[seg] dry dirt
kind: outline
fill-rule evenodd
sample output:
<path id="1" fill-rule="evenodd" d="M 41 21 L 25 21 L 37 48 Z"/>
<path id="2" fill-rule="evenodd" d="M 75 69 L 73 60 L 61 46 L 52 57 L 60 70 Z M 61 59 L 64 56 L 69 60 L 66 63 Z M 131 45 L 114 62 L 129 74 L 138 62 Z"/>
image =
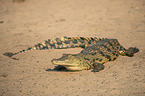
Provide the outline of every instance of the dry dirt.
<path id="1" fill-rule="evenodd" d="M 17 2 L 20 0 L 14 0 L 16 2 L 12 2 L 13 0 L 0 0 L 0 96 L 145 96 L 145 0 L 26 0 L 23 2 Z M 64 53 L 78 53 L 83 49 L 56 49 L 41 51 L 33 51 L 26 53 L 20 54 L 16 56 L 20 60 L 13 60 L 7 57 L 2 55 L 5 51 L 15 52 L 19 51 L 47 39 L 49 39 L 62 36 L 90 36 L 94 37 L 107 38 L 114 38 L 118 39 L 121 44 L 126 48 L 131 46 L 135 46 L 141 50 L 133 57 L 129 57 L 121 56 L 112 62 L 105 63 L 105 69 L 97 73 L 93 73 L 88 70 L 77 72 L 49 72 L 45 70 L 54 67 L 50 61 L 54 58 L 59 58 Z"/>

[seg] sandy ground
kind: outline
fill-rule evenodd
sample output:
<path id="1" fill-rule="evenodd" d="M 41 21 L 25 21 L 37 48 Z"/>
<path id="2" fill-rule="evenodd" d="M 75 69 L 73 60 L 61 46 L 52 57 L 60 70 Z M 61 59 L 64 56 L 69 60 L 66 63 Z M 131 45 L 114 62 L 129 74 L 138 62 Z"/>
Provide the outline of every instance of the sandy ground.
<path id="1" fill-rule="evenodd" d="M 145 29 L 145 0 L 25 0 L 25 2 L 15 3 L 10 0 L 0 0 L 0 96 L 145 96 Z M 15 52 L 33 45 L 42 41 L 51 38 L 60 37 L 63 36 L 89 36 L 105 38 L 114 38 L 118 39 L 121 44 L 126 48 L 131 46 L 135 46 L 141 50 L 134 57 L 130 57 L 120 56 L 119 58 L 112 62 L 105 63 L 105 69 L 97 73 L 93 73 L 88 70 L 77 72 L 50 72 L 46 71 L 46 69 L 55 67 L 50 61 L 54 58 L 59 58 L 64 53 L 78 53 L 83 49 L 57 49 L 41 51 L 33 51 L 26 53 L 20 54 L 16 56 L 20 60 L 13 60 L 7 57 L 2 55 L 5 51 Z"/>

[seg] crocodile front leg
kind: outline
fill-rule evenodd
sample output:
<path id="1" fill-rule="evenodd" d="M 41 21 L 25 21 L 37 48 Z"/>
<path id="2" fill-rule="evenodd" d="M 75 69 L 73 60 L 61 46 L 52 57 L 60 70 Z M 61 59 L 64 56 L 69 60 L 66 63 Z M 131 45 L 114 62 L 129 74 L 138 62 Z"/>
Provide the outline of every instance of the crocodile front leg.
<path id="1" fill-rule="evenodd" d="M 45 71 L 68 71 L 64 66 L 58 65 L 57 67 L 56 65 L 54 69 L 48 69 Z"/>
<path id="2" fill-rule="evenodd" d="M 93 64 L 94 68 L 91 72 L 98 72 L 104 69 L 104 65 L 96 62 Z"/>

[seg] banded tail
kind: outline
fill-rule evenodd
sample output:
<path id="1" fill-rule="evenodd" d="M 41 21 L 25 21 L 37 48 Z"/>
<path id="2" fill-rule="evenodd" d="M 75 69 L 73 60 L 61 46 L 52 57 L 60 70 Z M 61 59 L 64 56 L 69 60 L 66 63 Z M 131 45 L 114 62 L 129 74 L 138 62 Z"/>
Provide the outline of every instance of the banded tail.
<path id="1" fill-rule="evenodd" d="M 12 58 L 12 56 L 22 53 L 24 53 L 28 51 L 35 50 L 40 50 L 55 49 L 59 49 L 74 48 L 78 47 L 83 48 L 85 48 L 89 45 L 97 43 L 97 42 L 102 40 L 103 39 L 105 38 L 88 37 L 69 37 L 63 36 L 63 37 L 52 39 L 44 40 L 46 41 L 37 44 L 31 47 L 29 47 L 25 50 L 21 50 L 21 51 L 15 53 L 11 52 L 5 52 L 3 55 L 7 56 L 13 59 L 17 60 L 16 58 Z"/>

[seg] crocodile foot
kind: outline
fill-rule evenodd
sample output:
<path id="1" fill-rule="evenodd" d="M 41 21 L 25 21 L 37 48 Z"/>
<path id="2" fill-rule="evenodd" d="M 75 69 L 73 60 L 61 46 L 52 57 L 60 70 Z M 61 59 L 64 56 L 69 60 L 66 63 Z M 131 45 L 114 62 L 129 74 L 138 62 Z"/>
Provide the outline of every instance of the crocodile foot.
<path id="1" fill-rule="evenodd" d="M 54 69 L 48 69 L 45 71 L 68 71 L 64 66 L 58 65 L 57 67 L 56 65 Z"/>
<path id="2" fill-rule="evenodd" d="M 95 66 L 93 70 L 90 72 L 99 72 L 99 71 L 104 69 L 104 65 L 99 63 L 94 63 L 93 65 Z"/>
<path id="3" fill-rule="evenodd" d="M 132 57 L 133 57 L 134 53 L 140 52 L 139 51 L 139 49 L 135 47 L 129 47 L 131 48 L 127 49 L 127 54 L 126 52 L 127 56 Z"/>

